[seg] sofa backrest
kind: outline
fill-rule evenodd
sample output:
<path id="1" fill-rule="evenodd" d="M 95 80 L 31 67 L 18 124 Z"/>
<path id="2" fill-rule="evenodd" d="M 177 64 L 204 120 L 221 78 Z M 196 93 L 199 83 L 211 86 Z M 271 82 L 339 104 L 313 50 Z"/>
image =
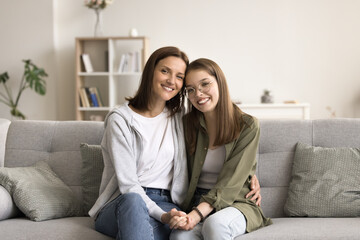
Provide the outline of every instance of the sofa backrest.
<path id="1" fill-rule="evenodd" d="M 101 141 L 103 133 L 103 122 L 81 121 L 27 121 L 14 121 L 9 126 L 6 144 L 4 166 L 7 167 L 18 167 L 29 166 L 40 160 L 46 160 L 54 171 L 74 192 L 80 201 L 82 201 L 81 180 L 81 173 L 82 161 L 80 151 L 80 143 L 96 144 L 99 145 Z"/>
<path id="2" fill-rule="evenodd" d="M 330 119 L 326 120 L 260 120 L 261 134 L 258 152 L 258 160 L 257 175 L 261 184 L 262 206 L 265 215 L 269 217 L 285 217 L 283 210 L 287 195 L 296 143 L 301 142 L 314 146 L 331 147 L 360 147 L 360 119 Z M 5 154 L 5 167 L 29 166 L 39 160 L 45 159 L 62 180 L 74 190 L 80 200 L 82 200 L 80 173 L 82 164 L 80 150 L 80 143 L 100 144 L 104 130 L 102 122 L 78 121 L 30 121 L 16 121 L 11 123 L 8 132 Z"/>
<path id="3" fill-rule="evenodd" d="M 258 160 L 257 175 L 261 184 L 262 206 L 265 215 L 269 217 L 285 217 L 283 209 L 287 196 L 288 187 L 291 179 L 291 175 L 294 153 L 297 142 L 302 142 L 313 146 L 328 147 L 360 147 L 360 119 L 328 119 L 324 120 L 264 120 L 260 122 L 261 126 L 260 142 L 258 152 Z"/>

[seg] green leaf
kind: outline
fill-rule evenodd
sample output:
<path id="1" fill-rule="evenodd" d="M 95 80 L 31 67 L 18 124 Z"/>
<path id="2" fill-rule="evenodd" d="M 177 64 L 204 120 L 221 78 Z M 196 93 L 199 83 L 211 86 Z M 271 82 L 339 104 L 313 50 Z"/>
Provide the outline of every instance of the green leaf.
<path id="1" fill-rule="evenodd" d="M 1 74 L 0 77 L 0 83 L 6 83 L 6 82 L 9 78 L 8 74 L 9 73 L 5 72 Z"/>
<path id="2" fill-rule="evenodd" d="M 25 80 L 29 85 L 29 87 L 35 91 L 37 93 L 41 95 L 45 95 L 46 91 L 46 83 L 43 77 L 47 77 L 48 76 L 44 69 L 40 68 L 39 68 L 29 60 L 24 60 L 25 64 L 25 70 L 24 74 L 25 76 Z"/>
<path id="3" fill-rule="evenodd" d="M 22 61 L 26 63 L 26 64 L 30 64 L 31 62 L 31 60 L 29 59 L 25 60 Z"/>

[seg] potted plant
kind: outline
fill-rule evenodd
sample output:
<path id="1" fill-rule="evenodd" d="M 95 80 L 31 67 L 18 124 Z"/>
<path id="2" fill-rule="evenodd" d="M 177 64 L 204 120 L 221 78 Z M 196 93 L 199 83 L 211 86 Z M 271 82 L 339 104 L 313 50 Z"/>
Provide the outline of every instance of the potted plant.
<path id="1" fill-rule="evenodd" d="M 0 74 L 0 83 L 5 92 L 0 92 L 0 102 L 1 102 L 10 107 L 10 112 L 12 116 L 22 119 L 26 119 L 25 115 L 18 110 L 18 106 L 21 95 L 25 89 L 30 88 L 34 90 L 37 93 L 41 95 L 45 95 L 46 91 L 46 83 L 44 77 L 48 76 L 44 69 L 38 67 L 29 60 L 22 60 L 25 64 L 24 68 L 24 72 L 22 78 L 16 98 L 13 98 L 12 91 L 8 88 L 7 83 L 9 79 L 9 76 L 7 72 Z"/>

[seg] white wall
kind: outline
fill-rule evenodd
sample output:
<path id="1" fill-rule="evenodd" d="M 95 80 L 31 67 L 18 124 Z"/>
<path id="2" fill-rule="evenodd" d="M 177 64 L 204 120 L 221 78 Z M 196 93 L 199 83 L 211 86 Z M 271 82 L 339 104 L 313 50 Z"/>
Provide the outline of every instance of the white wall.
<path id="1" fill-rule="evenodd" d="M 1 5 L 0 10 L 0 74 L 7 71 L 10 77 L 8 85 L 13 91 L 14 99 L 17 94 L 19 86 L 24 69 L 23 59 L 31 59 L 37 66 L 45 69 L 49 76 L 46 80 L 47 84 L 47 92 L 45 96 L 41 96 L 30 89 L 26 89 L 21 96 L 19 104 L 19 110 L 29 119 L 56 119 L 56 108 L 55 110 L 56 97 L 55 88 L 56 84 L 55 63 L 54 39 L 53 34 L 53 2 L 48 0 L 12 1 L 0 0 Z M 10 108 L 0 102 L 0 118 L 4 118 L 11 119 Z M 4 93 L 3 88 L 0 84 L 0 91 Z"/>
<path id="2" fill-rule="evenodd" d="M 103 11 L 103 27 L 105 35 L 118 36 L 127 35 L 130 28 L 134 27 L 138 29 L 140 35 L 144 35 L 150 38 L 150 52 L 165 45 L 175 45 L 187 52 L 191 60 L 201 57 L 214 59 L 224 71 L 227 77 L 232 97 L 245 103 L 259 103 L 263 89 L 268 88 L 274 93 L 276 103 L 286 100 L 295 100 L 311 103 L 311 118 L 327 118 L 331 115 L 325 108 L 329 106 L 336 111 L 336 117 L 360 117 L 360 13 L 360 1 L 354 0 L 228 0 L 187 0 L 179 1 L 157 0 L 150 1 L 138 0 L 114 0 L 113 4 Z M 56 52 L 56 103 L 35 100 L 47 107 L 41 113 L 41 118 L 52 118 L 51 110 L 56 109 L 56 118 L 61 120 L 74 119 L 74 94 L 75 90 L 74 77 L 74 38 L 80 36 L 92 36 L 95 17 L 93 10 L 86 8 L 81 0 L 54 0 L 54 25 L 55 31 L 54 44 Z M 23 14 L 15 5 L 19 5 L 19 1 L 2 1 L 2 12 L 7 13 L 10 6 L 15 13 L 7 23 L 0 22 L 0 26 L 10 33 L 22 34 L 27 28 L 16 22 L 24 22 L 29 25 L 42 24 L 47 26 L 47 31 L 42 35 L 49 36 L 53 28 L 45 23 L 50 13 L 40 13 L 45 21 L 38 22 L 34 19 Z M 37 41 L 27 41 L 28 47 L 13 46 L 18 40 L 15 34 L 3 34 L 6 44 L 1 45 L 0 63 L 8 62 L 8 56 L 14 57 L 13 53 L 17 48 L 21 54 L 28 51 L 46 52 Z M 27 7 L 36 11 L 34 2 L 49 5 L 46 0 L 32 0 Z M 6 69 L 15 68 L 17 59 L 13 59 Z M 1 104 L 0 118 L 4 116 Z M 52 46 L 47 41 L 45 48 Z M 37 97 L 32 94 L 31 99 Z M 0 70 L 4 68 L 2 63 Z"/>

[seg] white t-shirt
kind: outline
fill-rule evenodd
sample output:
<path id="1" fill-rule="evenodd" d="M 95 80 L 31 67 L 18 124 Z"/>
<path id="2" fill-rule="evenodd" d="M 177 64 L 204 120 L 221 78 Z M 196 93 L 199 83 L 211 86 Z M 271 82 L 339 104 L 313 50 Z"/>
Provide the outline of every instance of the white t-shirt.
<path id="1" fill-rule="evenodd" d="M 213 188 L 216 183 L 219 174 L 224 164 L 225 160 L 226 152 L 224 144 L 223 146 L 218 147 L 215 149 L 208 149 L 204 164 L 202 170 L 197 187 L 206 189 L 210 189 Z"/>
<path id="2" fill-rule="evenodd" d="M 171 118 L 169 118 L 167 109 L 165 107 L 164 111 L 155 117 L 151 118 L 145 117 L 133 111 L 132 111 L 134 119 L 134 125 L 141 133 L 143 144 L 143 153 L 138 163 L 137 169 L 137 173 L 140 184 L 144 187 L 157 188 L 170 190 L 173 175 L 174 155 L 174 141 L 172 133 L 172 129 Z"/>

